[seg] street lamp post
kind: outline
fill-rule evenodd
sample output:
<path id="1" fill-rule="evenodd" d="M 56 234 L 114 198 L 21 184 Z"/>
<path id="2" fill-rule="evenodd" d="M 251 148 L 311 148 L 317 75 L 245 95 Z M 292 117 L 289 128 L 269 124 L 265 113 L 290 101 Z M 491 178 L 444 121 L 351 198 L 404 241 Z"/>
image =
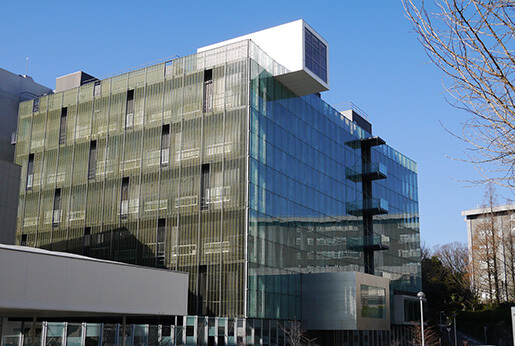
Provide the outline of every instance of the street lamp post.
<path id="1" fill-rule="evenodd" d="M 441 346 L 442 329 L 443 326 L 442 321 L 442 314 L 444 314 L 444 311 L 440 311 L 439 314 L 440 322 L 439 327 L 440 331 L 439 344 Z"/>
<path id="2" fill-rule="evenodd" d="M 456 313 L 453 314 L 454 320 L 454 332 L 455 346 L 457 346 L 457 338 L 456 323 Z"/>
<path id="3" fill-rule="evenodd" d="M 425 346 L 424 326 L 423 307 L 423 299 L 425 298 L 425 294 L 421 291 L 419 293 L 418 291 L 417 297 L 419 298 L 420 302 L 421 323 L 422 341 L 422 346 Z"/>

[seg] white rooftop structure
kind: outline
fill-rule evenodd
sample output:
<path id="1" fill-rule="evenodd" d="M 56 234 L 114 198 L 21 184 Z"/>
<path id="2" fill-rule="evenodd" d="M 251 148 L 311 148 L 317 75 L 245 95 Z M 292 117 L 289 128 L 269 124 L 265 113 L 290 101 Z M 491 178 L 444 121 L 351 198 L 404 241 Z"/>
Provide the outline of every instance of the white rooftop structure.
<path id="1" fill-rule="evenodd" d="M 275 77 L 297 95 L 302 96 L 329 90 L 329 65 L 328 61 L 329 49 L 327 41 L 302 19 L 214 44 L 196 49 L 198 53 L 240 41 L 250 39 L 279 64 L 285 67 L 289 71 Z"/>
<path id="2" fill-rule="evenodd" d="M 462 211 L 461 215 L 464 216 L 468 217 L 479 216 L 490 213 L 490 212 L 497 213 L 505 212 L 510 211 L 515 211 L 515 204 L 509 204 L 507 205 L 495 206 L 490 209 L 490 207 L 478 207 L 474 209 L 470 209 L 468 210 Z"/>

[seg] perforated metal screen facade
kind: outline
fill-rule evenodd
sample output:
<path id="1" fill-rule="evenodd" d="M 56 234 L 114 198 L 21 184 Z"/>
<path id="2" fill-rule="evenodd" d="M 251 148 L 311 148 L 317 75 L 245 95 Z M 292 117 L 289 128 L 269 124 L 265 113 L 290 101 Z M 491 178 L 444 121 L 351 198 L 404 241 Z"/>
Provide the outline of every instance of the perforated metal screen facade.
<path id="1" fill-rule="evenodd" d="M 22 103 L 19 115 L 19 140 L 16 150 L 16 162 L 23 166 L 17 236 L 19 243 L 55 250 L 72 252 L 113 260 L 185 271 L 190 274 L 190 314 L 243 316 L 244 256 L 248 94 L 248 42 L 243 42 L 221 49 L 186 57 L 138 70 L 41 98 L 38 111 L 33 112 L 33 102 Z M 203 98 L 206 81 L 205 69 L 211 70 L 208 106 Z M 28 173 L 29 154 L 33 154 L 33 172 Z M 200 182 L 203 174 L 204 187 Z"/>

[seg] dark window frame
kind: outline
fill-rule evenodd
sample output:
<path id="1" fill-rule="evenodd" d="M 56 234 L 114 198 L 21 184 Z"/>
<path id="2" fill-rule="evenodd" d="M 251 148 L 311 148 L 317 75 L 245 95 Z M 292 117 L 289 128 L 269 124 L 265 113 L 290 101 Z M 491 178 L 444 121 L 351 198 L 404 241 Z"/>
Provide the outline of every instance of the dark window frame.
<path id="1" fill-rule="evenodd" d="M 61 215 L 62 197 L 62 193 L 61 188 L 56 188 L 54 194 L 53 210 L 52 217 L 52 226 L 54 227 L 58 227 L 60 223 L 61 219 Z"/>
<path id="2" fill-rule="evenodd" d="M 83 241 L 83 245 L 82 254 L 86 256 L 89 256 L 91 245 L 91 227 L 85 227 L 84 230 Z"/>
<path id="3" fill-rule="evenodd" d="M 67 116 L 68 114 L 67 107 L 63 107 L 61 110 L 60 124 L 59 131 L 59 145 L 63 145 L 66 144 L 67 134 L 66 136 Z"/>
<path id="4" fill-rule="evenodd" d="M 34 153 L 30 153 L 28 158 L 27 169 L 27 175 L 26 186 L 26 190 L 32 190 L 34 182 Z"/>
<path id="5" fill-rule="evenodd" d="M 165 257 L 166 251 L 166 219 L 161 217 L 158 221 L 158 225 L 156 233 L 156 267 L 164 268 L 166 265 L 165 261 L 166 255 Z"/>
<path id="6" fill-rule="evenodd" d="M 212 69 L 208 69 L 204 71 L 203 96 L 203 112 L 209 112 L 213 110 L 213 96 L 214 92 L 213 75 L 213 71 Z"/>
<path id="7" fill-rule="evenodd" d="M 127 91 L 126 103 L 125 122 L 125 127 L 126 129 L 130 129 L 134 127 L 134 89 L 131 89 Z"/>
<path id="8" fill-rule="evenodd" d="M 206 163 L 201 165 L 201 178 L 200 195 L 201 193 L 200 200 L 200 206 L 201 210 L 208 210 L 209 208 L 209 200 L 210 178 L 211 177 L 210 170 L 210 163 Z"/>
<path id="9" fill-rule="evenodd" d="M 97 142 L 98 141 L 94 140 L 90 142 L 90 146 L 88 164 L 88 180 L 95 180 L 96 176 L 97 160 Z"/>
<path id="10" fill-rule="evenodd" d="M 122 180 L 121 188 L 120 205 L 120 217 L 124 219 L 128 218 L 129 210 L 129 194 L 130 182 L 129 177 L 123 177 Z"/>
<path id="11" fill-rule="evenodd" d="M 27 238 L 28 238 L 27 234 L 23 234 L 21 235 L 20 244 L 22 246 L 27 246 Z"/>
<path id="12" fill-rule="evenodd" d="M 160 164 L 163 168 L 164 167 L 168 166 L 170 158 L 170 124 L 166 124 L 162 126 L 161 142 L 160 159 Z"/>

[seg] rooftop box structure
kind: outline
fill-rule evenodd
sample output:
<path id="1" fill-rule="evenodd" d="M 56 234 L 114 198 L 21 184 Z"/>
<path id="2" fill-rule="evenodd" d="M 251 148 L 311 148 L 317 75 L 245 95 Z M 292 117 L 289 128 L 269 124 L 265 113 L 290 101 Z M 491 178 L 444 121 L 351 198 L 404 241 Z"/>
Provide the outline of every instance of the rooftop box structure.
<path id="1" fill-rule="evenodd" d="M 198 53 L 243 40 L 250 39 L 256 44 L 274 60 L 288 70 L 274 77 L 286 86 L 298 96 L 303 96 L 329 90 L 329 65 L 328 56 L 329 50 L 327 41 L 304 21 L 300 20 L 295 21 L 221 42 L 197 49 Z"/>
<path id="2" fill-rule="evenodd" d="M 78 87 L 85 84 L 98 80 L 98 79 L 82 71 L 79 71 L 63 76 L 56 78 L 56 88 L 55 92 L 59 92 L 67 90 Z"/>

